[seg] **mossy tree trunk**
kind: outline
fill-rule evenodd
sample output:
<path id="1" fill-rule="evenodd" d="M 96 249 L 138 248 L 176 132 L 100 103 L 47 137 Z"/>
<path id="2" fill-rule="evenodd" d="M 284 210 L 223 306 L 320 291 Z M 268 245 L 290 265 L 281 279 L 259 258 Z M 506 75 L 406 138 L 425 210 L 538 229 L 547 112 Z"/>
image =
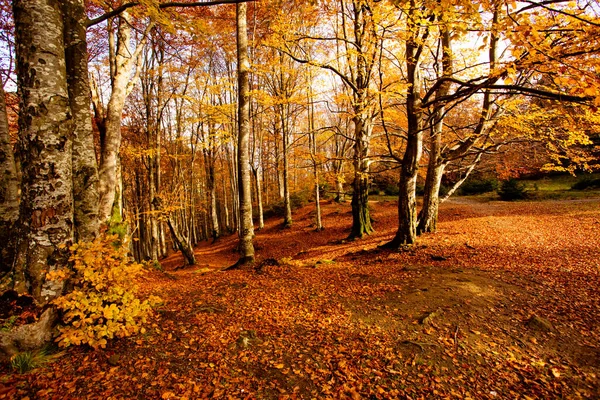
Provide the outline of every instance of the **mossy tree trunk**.
<path id="1" fill-rule="evenodd" d="M 18 149 L 22 168 L 22 197 L 18 227 L 18 236 L 13 274 L 14 287 L 18 292 L 31 294 L 38 304 L 45 304 L 62 293 L 64 283 L 46 280 L 46 272 L 66 267 L 68 259 L 67 247 L 74 240 L 72 153 L 74 124 L 71 113 L 66 70 L 63 18 L 59 2 L 51 0 L 14 0 L 13 11 L 15 20 L 18 87 L 20 100 Z"/>
<path id="2" fill-rule="evenodd" d="M 368 207 L 369 187 L 369 162 L 368 157 L 370 136 L 372 131 L 372 122 L 370 118 L 357 116 L 354 119 L 355 126 L 353 163 L 354 169 L 353 192 L 351 204 L 353 218 L 351 232 L 349 236 L 350 239 L 360 238 L 373 232 L 370 215 Z"/>

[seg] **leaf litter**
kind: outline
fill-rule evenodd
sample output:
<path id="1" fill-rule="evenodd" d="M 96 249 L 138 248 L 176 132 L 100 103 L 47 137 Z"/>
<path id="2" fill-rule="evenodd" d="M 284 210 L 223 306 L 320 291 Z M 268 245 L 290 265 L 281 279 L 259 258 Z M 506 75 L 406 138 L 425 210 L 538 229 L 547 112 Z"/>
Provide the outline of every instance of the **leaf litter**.
<path id="1" fill-rule="evenodd" d="M 181 269 L 182 259 L 177 253 L 162 262 L 166 272 L 150 271 L 139 281 L 145 294 L 159 295 L 165 302 L 140 336 L 111 342 L 106 350 L 70 349 L 59 361 L 20 376 L 1 370 L 0 398 L 77 399 L 81 398 L 146 399 L 246 398 L 250 399 L 387 398 L 600 398 L 598 379 L 600 365 L 599 288 L 600 256 L 600 209 L 597 201 L 562 202 L 480 203 L 461 199 L 442 205 L 438 233 L 424 235 L 412 249 L 396 253 L 377 247 L 394 237 L 396 220 L 396 202 L 373 203 L 376 233 L 361 241 L 344 241 L 352 221 L 338 216 L 348 210 L 349 204 L 323 203 L 325 231 L 314 232 L 311 206 L 296 211 L 294 227 L 283 230 L 280 220 L 270 220 L 256 236 L 257 252 L 256 268 L 224 272 L 219 271 L 236 261 L 234 236 L 200 244 L 195 252 L 201 267 Z"/>

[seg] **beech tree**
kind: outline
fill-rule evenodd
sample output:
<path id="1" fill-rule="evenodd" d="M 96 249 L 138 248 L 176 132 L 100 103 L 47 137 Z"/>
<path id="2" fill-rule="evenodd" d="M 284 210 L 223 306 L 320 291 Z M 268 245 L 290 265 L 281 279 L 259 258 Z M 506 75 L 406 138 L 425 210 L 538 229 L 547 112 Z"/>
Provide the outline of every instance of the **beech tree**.
<path id="1" fill-rule="evenodd" d="M 253 239 L 254 233 L 252 217 L 251 184 L 249 149 L 249 136 L 250 132 L 249 113 L 249 75 L 250 65 L 248 57 L 247 14 L 247 3 L 236 4 L 237 43 L 238 93 L 238 179 L 240 222 L 240 250 L 241 256 L 237 265 L 250 264 L 254 262 L 254 250 Z"/>
<path id="2" fill-rule="evenodd" d="M 73 242 L 74 236 L 72 149 L 74 124 L 71 115 L 65 56 L 63 15 L 59 3 L 48 0 L 13 2 L 13 11 L 15 20 L 18 85 L 20 101 L 19 129 L 20 133 L 18 147 L 22 171 L 22 192 L 13 275 L 13 287 L 20 293 L 31 293 L 38 302 L 43 304 L 60 295 L 63 289 L 62 283 L 46 280 L 45 275 L 50 270 L 66 266 L 68 256 L 66 246 Z"/>

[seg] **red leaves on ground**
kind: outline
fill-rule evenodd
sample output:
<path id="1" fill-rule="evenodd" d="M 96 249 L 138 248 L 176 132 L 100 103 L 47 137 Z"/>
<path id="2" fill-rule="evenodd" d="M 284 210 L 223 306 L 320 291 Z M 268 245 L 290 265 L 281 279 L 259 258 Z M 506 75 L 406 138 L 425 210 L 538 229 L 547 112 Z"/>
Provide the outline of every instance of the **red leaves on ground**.
<path id="1" fill-rule="evenodd" d="M 293 228 L 282 230 L 278 221 L 271 221 L 256 235 L 260 269 L 223 272 L 217 271 L 235 261 L 235 237 L 224 238 L 213 245 L 204 242 L 196 252 L 201 267 L 174 271 L 180 260 L 173 256 L 164 263 L 169 273 L 151 272 L 142 279 L 143 290 L 167 300 L 143 335 L 113 342 L 106 351 L 73 349 L 59 361 L 25 376 L 12 376 L 2 384 L 11 387 L 0 398 L 16 395 L 43 398 L 153 398 L 172 399 L 215 398 L 402 398 L 406 397 L 475 398 L 511 398 L 598 397 L 600 296 L 597 290 L 600 254 L 600 212 L 597 202 L 467 203 L 451 202 L 442 208 L 438 233 L 423 236 L 413 249 L 400 253 L 379 250 L 377 246 L 394 237 L 395 202 L 373 204 L 377 232 L 363 241 L 343 242 L 351 220 L 342 217 L 349 205 L 324 204 L 324 232 L 312 232 L 309 207 L 297 211 Z M 555 331 L 526 323 L 533 314 L 548 319 Z"/>

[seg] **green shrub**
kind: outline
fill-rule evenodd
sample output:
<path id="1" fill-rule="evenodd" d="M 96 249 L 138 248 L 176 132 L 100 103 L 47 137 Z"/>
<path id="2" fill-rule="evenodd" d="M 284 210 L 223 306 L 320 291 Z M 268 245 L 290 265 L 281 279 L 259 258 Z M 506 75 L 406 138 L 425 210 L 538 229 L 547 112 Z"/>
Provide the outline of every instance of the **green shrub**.
<path id="1" fill-rule="evenodd" d="M 600 178 L 595 178 L 591 176 L 583 176 L 585 177 L 579 179 L 576 183 L 574 183 L 571 187 L 572 190 L 578 190 L 593 189 L 600 188 Z"/>
<path id="2" fill-rule="evenodd" d="M 526 188 L 524 184 L 512 178 L 503 182 L 498 192 L 499 195 L 502 200 L 507 201 L 519 200 L 526 199 L 528 195 Z"/>
<path id="3" fill-rule="evenodd" d="M 45 365 L 48 361 L 48 356 L 47 351 L 45 348 L 35 351 L 30 351 L 20 352 L 11 357 L 10 361 L 10 365 L 13 370 L 21 374 L 25 373 L 34 369 Z"/>
<path id="4" fill-rule="evenodd" d="M 160 300 L 153 296 L 148 300 L 142 301 L 136 297 L 136 288 L 131 279 L 142 272 L 142 266 L 130 261 L 128 257 L 127 241 L 120 241 L 117 235 L 104 235 L 91 242 L 78 243 L 70 248 L 72 253 L 70 260 L 73 264 L 73 271 L 61 270 L 49 273 L 48 279 L 56 280 L 58 279 L 67 280 L 74 286 L 71 292 L 54 300 L 54 304 L 62 311 L 62 321 L 64 325 L 59 327 L 60 334 L 56 340 L 61 347 L 75 345 L 88 344 L 94 348 L 105 347 L 108 339 L 130 336 L 139 332 L 144 333 L 143 324 L 152 311 L 152 305 Z"/>
<path id="5" fill-rule="evenodd" d="M 496 179 L 468 179 L 459 187 L 459 193 L 462 195 L 474 195 L 492 192 L 498 189 L 499 184 Z"/>

